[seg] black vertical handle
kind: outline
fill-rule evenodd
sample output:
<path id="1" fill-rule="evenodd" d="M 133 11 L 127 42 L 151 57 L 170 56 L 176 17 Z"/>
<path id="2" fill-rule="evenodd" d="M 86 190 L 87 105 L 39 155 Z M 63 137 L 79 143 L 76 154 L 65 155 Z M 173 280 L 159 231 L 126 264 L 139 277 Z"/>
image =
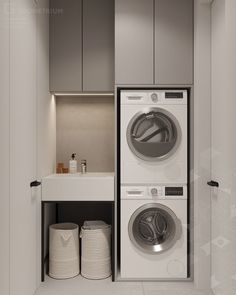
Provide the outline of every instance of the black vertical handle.
<path id="1" fill-rule="evenodd" d="M 208 185 L 212 187 L 219 187 L 219 183 L 215 181 L 211 180 L 212 181 L 207 182 Z"/>
<path id="2" fill-rule="evenodd" d="M 36 180 L 30 183 L 30 187 L 37 187 L 41 185 L 41 182 L 40 182 Z"/>

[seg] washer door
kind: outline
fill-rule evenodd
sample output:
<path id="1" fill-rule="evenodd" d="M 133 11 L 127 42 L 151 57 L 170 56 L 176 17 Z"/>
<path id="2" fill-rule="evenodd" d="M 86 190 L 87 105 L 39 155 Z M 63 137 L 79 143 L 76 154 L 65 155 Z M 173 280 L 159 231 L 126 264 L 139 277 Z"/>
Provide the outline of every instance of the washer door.
<path id="1" fill-rule="evenodd" d="M 129 236 L 131 241 L 135 247 L 144 252 L 150 254 L 159 254 L 173 247 L 182 234 L 182 226 L 180 220 L 176 216 L 174 212 L 169 208 L 161 204 L 155 203 L 150 203 L 142 206 L 135 211 L 131 217 L 129 223 Z"/>
<path id="2" fill-rule="evenodd" d="M 181 129 L 177 120 L 172 114 L 165 110 L 160 108 L 150 108 L 138 113 L 133 117 L 129 123 L 127 130 L 127 140 L 129 147 L 134 154 L 141 159 L 147 161 L 159 161 L 165 159 L 169 157 L 175 152 L 178 147 L 180 143 L 181 137 Z"/>

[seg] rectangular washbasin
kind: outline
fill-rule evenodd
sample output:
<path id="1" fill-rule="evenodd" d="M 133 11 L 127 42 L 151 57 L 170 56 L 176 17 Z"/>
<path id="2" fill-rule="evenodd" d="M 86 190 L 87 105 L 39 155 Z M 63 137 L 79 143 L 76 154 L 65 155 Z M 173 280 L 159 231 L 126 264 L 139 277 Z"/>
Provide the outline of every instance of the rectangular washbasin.
<path id="1" fill-rule="evenodd" d="M 74 174 L 55 174 L 42 178 L 42 200 L 45 201 L 114 201 L 114 173 L 89 173 L 83 174 L 78 173 Z"/>

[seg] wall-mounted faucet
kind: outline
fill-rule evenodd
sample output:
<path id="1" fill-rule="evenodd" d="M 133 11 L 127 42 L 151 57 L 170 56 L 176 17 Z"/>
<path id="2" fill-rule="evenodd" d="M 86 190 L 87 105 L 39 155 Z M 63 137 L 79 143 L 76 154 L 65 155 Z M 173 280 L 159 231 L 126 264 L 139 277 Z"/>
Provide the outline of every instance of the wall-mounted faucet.
<path id="1" fill-rule="evenodd" d="M 87 161 L 85 160 L 81 160 L 81 174 L 85 174 L 87 171 Z"/>

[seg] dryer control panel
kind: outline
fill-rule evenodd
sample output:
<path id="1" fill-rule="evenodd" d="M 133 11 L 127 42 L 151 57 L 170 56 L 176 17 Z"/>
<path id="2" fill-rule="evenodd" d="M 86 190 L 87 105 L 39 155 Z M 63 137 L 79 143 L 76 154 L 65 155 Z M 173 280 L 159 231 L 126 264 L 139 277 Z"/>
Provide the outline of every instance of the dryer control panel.
<path id="1" fill-rule="evenodd" d="M 183 196 L 184 192 L 183 187 L 165 187 L 165 196 Z"/>
<path id="2" fill-rule="evenodd" d="M 180 104 L 182 105 L 187 104 L 187 97 L 188 95 L 187 90 L 176 89 L 164 90 L 159 90 L 151 89 L 149 90 L 122 90 L 121 93 L 121 104 L 123 105 L 127 104 L 132 105 L 146 104 L 147 105 L 165 105 Z"/>

